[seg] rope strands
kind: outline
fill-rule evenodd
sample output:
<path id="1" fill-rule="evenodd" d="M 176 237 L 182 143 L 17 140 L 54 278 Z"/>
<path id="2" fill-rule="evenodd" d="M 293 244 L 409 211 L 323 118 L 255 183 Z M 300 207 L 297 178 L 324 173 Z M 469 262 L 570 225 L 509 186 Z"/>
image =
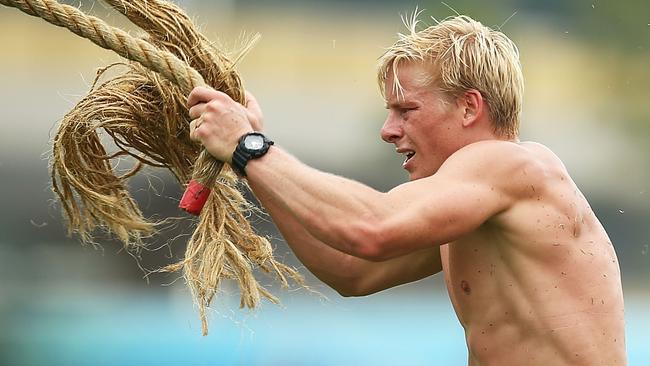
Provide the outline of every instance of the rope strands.
<path id="1" fill-rule="evenodd" d="M 257 268 L 275 278 L 284 287 L 289 287 L 289 280 L 306 288 L 303 278 L 296 270 L 275 260 L 269 240 L 256 234 L 247 219 L 256 208 L 245 199 L 238 188 L 243 185 L 229 167 L 216 161 L 189 138 L 189 117 L 185 99 L 194 86 L 207 85 L 224 92 L 240 103 L 245 103 L 245 93 L 232 61 L 197 30 L 187 15 L 177 5 L 161 0 L 104 0 L 113 8 L 147 33 L 141 37 L 135 37 L 73 7 L 50 0 L 0 0 L 0 4 L 17 8 L 28 14 L 69 30 L 132 61 L 111 65 L 99 70 L 90 92 L 64 117 L 53 140 L 51 170 L 52 188 L 61 202 L 69 233 L 77 233 L 84 242 L 92 242 L 92 232 L 98 227 L 114 235 L 122 241 L 128 250 L 137 251 L 144 246 L 143 239 L 155 234 L 159 223 L 146 220 L 128 190 L 128 180 L 146 166 L 159 167 L 169 170 L 181 186 L 186 186 L 192 177 L 212 190 L 187 246 L 184 259 L 156 271 L 173 272 L 181 270 L 199 311 L 204 336 L 208 332 L 207 310 L 223 279 L 233 279 L 240 287 L 240 307 L 255 308 L 263 297 L 278 303 L 277 298 L 258 283 L 252 272 Z M 116 159 L 131 156 L 136 162 L 130 170 L 118 175 Z M 108 69 L 123 70 L 110 80 L 100 82 Z M 114 146 L 109 151 L 102 143 L 101 135 L 109 136 Z"/>
<path id="2" fill-rule="evenodd" d="M 135 38 L 118 28 L 112 27 L 96 17 L 86 15 L 77 8 L 50 0 L 25 0 L 21 1 L 5 0 L 0 0 L 0 4 L 17 8 L 25 13 L 42 19 L 54 25 L 66 28 L 81 37 L 88 39 L 100 47 L 112 50 L 123 57 L 140 63 L 150 69 L 160 73 L 177 84 L 188 94 L 196 86 L 205 85 L 203 79 L 200 74 L 169 52 L 159 50 L 144 40 Z"/>

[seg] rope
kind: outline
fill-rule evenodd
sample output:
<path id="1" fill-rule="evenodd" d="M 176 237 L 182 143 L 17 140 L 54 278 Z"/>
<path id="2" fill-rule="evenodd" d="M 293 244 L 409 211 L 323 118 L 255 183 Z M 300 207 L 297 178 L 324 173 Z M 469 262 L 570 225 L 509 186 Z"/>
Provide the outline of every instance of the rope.
<path id="1" fill-rule="evenodd" d="M 75 7 L 59 3 L 53 0 L 0 0 L 0 4 L 18 9 L 29 15 L 40 18 L 54 25 L 65 28 L 81 37 L 88 39 L 100 47 L 111 50 L 123 57 L 139 63 L 148 68 L 159 73 L 180 87 L 185 94 L 189 94 L 195 86 L 207 86 L 202 76 L 193 68 L 170 52 L 159 49 L 146 41 L 132 36 L 120 29 L 109 25 L 97 17 L 87 15 Z M 212 186 L 221 170 L 223 164 L 212 157 L 207 151 L 203 150 L 196 162 L 192 179 L 199 182 L 208 187 Z M 128 3 L 118 0 L 108 0 L 107 3 L 139 25 L 153 28 L 153 24 L 145 18 L 128 11 Z"/>
<path id="2" fill-rule="evenodd" d="M 18 9 L 29 15 L 41 18 L 54 25 L 65 28 L 78 35 L 91 41 L 102 48 L 112 50 L 123 57 L 141 64 L 146 67 L 159 73 L 179 86 L 187 95 L 196 86 L 205 86 L 202 76 L 198 72 L 169 52 L 158 49 L 146 41 L 132 36 L 120 29 L 111 26 L 98 18 L 84 14 L 77 8 L 50 0 L 0 0 L 0 4 Z"/>
<path id="3" fill-rule="evenodd" d="M 126 65 L 130 71 L 97 86 L 99 76 L 111 66 L 100 71 L 90 93 L 65 116 L 53 141 L 52 170 L 53 191 L 58 195 L 68 219 L 69 233 L 78 232 L 84 241 L 91 240 L 89 233 L 98 225 L 117 235 L 127 248 L 140 244 L 142 237 L 153 232 L 152 224 L 145 220 L 126 188 L 125 181 L 146 165 L 164 167 L 170 170 L 181 184 L 186 184 L 193 167 L 192 178 L 214 190 L 205 195 L 207 202 L 194 233 L 188 242 L 184 259 L 158 270 L 163 273 L 183 270 L 185 279 L 199 310 L 203 334 L 207 334 L 208 327 L 206 311 L 213 297 L 218 293 L 221 279 L 233 279 L 240 285 L 240 306 L 255 307 L 263 296 L 273 302 L 279 300 L 255 280 L 253 267 L 274 276 L 283 287 L 287 287 L 289 278 L 302 287 L 306 285 L 298 271 L 274 260 L 269 240 L 256 234 L 247 218 L 254 209 L 237 188 L 240 183 L 229 168 L 220 174 L 223 165 L 204 150 L 199 153 L 196 143 L 190 142 L 187 127 L 186 95 L 196 86 L 208 85 L 227 94 L 237 102 L 244 103 L 245 94 L 232 62 L 195 29 L 189 17 L 173 3 L 159 0 L 103 0 L 149 35 L 145 38 L 137 38 L 73 7 L 50 0 L 0 0 L 0 4 L 16 8 L 32 16 L 39 17 L 54 25 L 62 27 L 134 62 Z M 122 176 L 116 176 L 109 160 L 120 155 L 130 155 L 139 161 L 132 171 Z M 103 129 L 113 140 L 120 151 L 110 155 L 102 145 L 96 129 Z"/>

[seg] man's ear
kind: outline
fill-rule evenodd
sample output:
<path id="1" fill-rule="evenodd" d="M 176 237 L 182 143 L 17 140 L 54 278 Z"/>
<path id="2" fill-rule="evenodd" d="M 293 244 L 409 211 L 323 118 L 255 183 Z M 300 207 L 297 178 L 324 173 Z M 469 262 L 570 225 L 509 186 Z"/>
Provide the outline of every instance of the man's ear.
<path id="1" fill-rule="evenodd" d="M 460 107 L 463 114 L 463 127 L 469 127 L 481 117 L 484 112 L 485 107 L 485 103 L 481 94 L 478 90 L 471 89 L 466 91 L 458 98 L 458 102 Z"/>

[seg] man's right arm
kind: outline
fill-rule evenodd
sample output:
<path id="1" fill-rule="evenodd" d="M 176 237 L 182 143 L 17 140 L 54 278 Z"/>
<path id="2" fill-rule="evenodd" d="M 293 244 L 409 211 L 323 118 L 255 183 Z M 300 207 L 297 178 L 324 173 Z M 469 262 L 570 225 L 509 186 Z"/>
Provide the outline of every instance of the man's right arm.
<path id="1" fill-rule="evenodd" d="M 314 237 L 303 227 L 294 216 L 283 210 L 281 205 L 277 203 L 268 195 L 263 194 L 261 190 L 256 190 L 255 183 L 249 182 L 258 199 L 270 215 L 286 241 L 300 261 L 317 277 L 322 281 L 344 296 L 364 296 L 406 283 L 413 282 L 442 271 L 439 246 L 435 246 L 382 262 L 374 262 L 352 256 L 332 248 Z"/>
<path id="2" fill-rule="evenodd" d="M 278 227 L 283 236 L 298 258 L 309 270 L 321 280 L 344 296 L 360 296 L 369 294 L 402 284 L 418 280 L 436 273 L 442 270 L 439 247 L 435 246 L 417 251 L 382 262 L 376 262 L 358 258 L 335 249 L 314 237 L 280 202 L 275 201 L 267 191 L 256 186 L 254 182 L 248 182 L 259 200 L 267 210 Z M 263 131 L 262 112 L 253 94 L 246 92 L 246 114 L 249 122 L 255 131 Z M 196 93 L 216 93 L 197 88 Z M 198 103 L 192 102 L 193 106 Z"/>

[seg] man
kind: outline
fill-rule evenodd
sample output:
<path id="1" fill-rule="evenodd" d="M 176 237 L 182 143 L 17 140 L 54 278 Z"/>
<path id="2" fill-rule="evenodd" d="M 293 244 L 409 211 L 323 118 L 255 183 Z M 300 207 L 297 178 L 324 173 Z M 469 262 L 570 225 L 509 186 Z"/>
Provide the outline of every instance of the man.
<path id="1" fill-rule="evenodd" d="M 215 158 L 229 163 L 244 176 L 296 254 L 313 273 L 344 296 L 363 296 L 443 271 L 454 308 L 465 331 L 471 365 L 626 365 L 623 302 L 620 273 L 614 249 L 603 228 L 557 156 L 540 144 L 520 141 L 517 137 L 524 85 L 516 47 L 506 36 L 462 15 L 420 31 L 416 31 L 417 21 L 409 25 L 411 32 L 401 37 L 380 59 L 379 78 L 389 113 L 380 134 L 385 141 L 394 145 L 398 154 L 406 155 L 403 165 L 411 180 L 385 193 L 347 179 L 310 168 L 253 131 L 262 129 L 261 112 L 254 98 L 249 95 L 247 108 L 234 102 L 224 93 L 197 87 L 189 97 L 192 139 L 200 142 Z"/>

